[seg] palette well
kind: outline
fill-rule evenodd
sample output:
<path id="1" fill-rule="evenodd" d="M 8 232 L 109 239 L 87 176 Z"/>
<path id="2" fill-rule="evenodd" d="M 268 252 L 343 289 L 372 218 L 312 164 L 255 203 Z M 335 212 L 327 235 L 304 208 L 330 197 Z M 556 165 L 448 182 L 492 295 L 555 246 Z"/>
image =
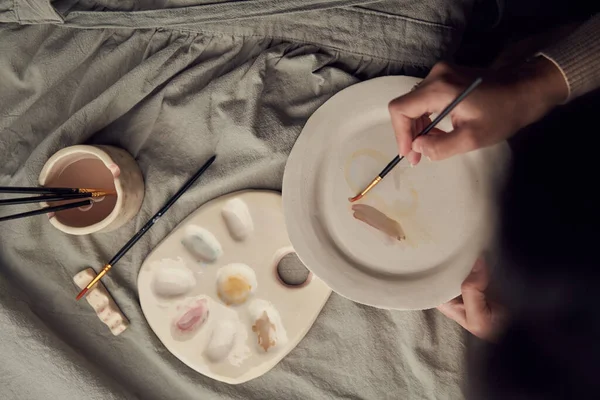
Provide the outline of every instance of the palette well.
<path id="1" fill-rule="evenodd" d="M 138 288 L 142 310 L 150 326 L 168 350 L 191 368 L 211 378 L 232 384 L 242 383 L 266 373 L 294 348 L 309 330 L 331 293 L 329 287 L 318 278 L 307 272 L 297 258 L 289 240 L 284 220 L 280 193 L 266 191 L 244 191 L 220 197 L 202 206 L 175 229 L 144 261 L 138 276 Z"/>

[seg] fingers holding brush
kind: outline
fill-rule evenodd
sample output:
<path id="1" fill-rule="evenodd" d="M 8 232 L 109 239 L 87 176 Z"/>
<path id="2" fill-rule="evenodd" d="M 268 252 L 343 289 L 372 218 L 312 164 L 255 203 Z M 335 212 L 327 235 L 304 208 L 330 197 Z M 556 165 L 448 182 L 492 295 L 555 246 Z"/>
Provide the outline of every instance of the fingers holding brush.
<path id="1" fill-rule="evenodd" d="M 391 101 L 389 105 L 389 111 L 400 154 L 406 157 L 411 164 L 419 163 L 419 154 L 434 160 L 441 160 L 459 154 L 500 143 L 513 135 L 522 128 L 539 119 L 567 98 L 568 92 L 566 84 L 559 70 L 548 60 L 543 57 L 537 57 L 529 62 L 498 71 L 463 68 L 443 63 L 436 64 L 427 77 L 412 91 Z M 416 138 L 418 120 L 426 115 L 439 114 L 476 76 L 484 76 L 485 82 L 453 109 L 450 114 L 454 130 L 448 132 L 433 128 L 430 134 Z"/>
<path id="2" fill-rule="evenodd" d="M 475 150 L 479 148 L 478 138 L 470 133 L 468 128 L 463 129 L 458 128 L 449 132 L 445 132 L 438 129 L 427 136 L 423 136 L 415 139 L 412 145 L 412 151 L 433 161 L 442 160 L 460 154 Z"/>
<path id="3" fill-rule="evenodd" d="M 417 151 L 414 145 L 416 141 L 415 139 L 424 128 L 432 122 L 430 116 L 434 113 L 440 113 L 455 98 L 449 92 L 442 96 L 433 92 L 425 85 L 419 87 L 414 91 L 393 100 L 388 107 L 398 146 L 399 153 L 407 158 L 411 165 L 417 165 L 421 158 L 422 151 Z M 428 135 L 436 136 L 445 132 L 438 128 L 432 128 Z"/>
<path id="4" fill-rule="evenodd" d="M 444 107 L 433 120 L 429 120 L 430 111 L 427 111 L 423 114 L 416 114 L 415 121 L 411 121 L 408 115 L 413 114 L 416 109 L 406 115 L 400 113 L 396 119 L 395 125 L 400 131 L 400 141 L 403 146 L 407 146 L 408 141 L 412 138 L 413 140 L 428 134 L 433 131 L 437 131 L 435 127 L 439 123 L 447 116 L 482 83 L 482 77 L 478 77 Z M 355 196 L 348 199 L 350 202 L 354 202 L 362 198 L 386 176 L 405 156 L 396 155 L 384 168 L 375 179 L 374 178 L 365 189 Z M 418 156 L 411 154 L 412 161 L 411 166 L 418 160 Z M 427 125 L 421 130 L 417 130 L 421 125 Z M 405 152 L 411 153 L 408 148 L 404 148 Z M 393 103 L 389 107 L 393 109 Z M 394 117 L 391 122 L 394 124 Z M 393 101 L 397 103 L 398 99 Z M 413 131 L 417 132 L 415 135 Z"/>
<path id="5" fill-rule="evenodd" d="M 456 135 L 445 132 L 438 128 L 434 128 L 425 136 L 417 137 L 422 130 L 417 128 L 427 126 L 432 114 L 440 114 L 469 84 L 474 79 L 465 77 L 458 83 L 450 85 L 443 81 L 450 67 L 440 63 L 433 68 L 429 76 L 411 92 L 392 100 L 388 106 L 400 154 L 405 156 L 412 165 L 416 165 L 423 155 L 431 159 L 439 159 L 446 158 L 452 155 L 447 149 L 438 150 L 438 143 L 444 144 L 453 142 Z M 450 112 L 453 122 L 455 117 L 469 100 L 468 96 Z M 457 146 L 449 147 L 453 150 Z"/>
<path id="6" fill-rule="evenodd" d="M 402 140 L 403 147 L 409 151 L 405 156 L 407 160 L 411 166 L 418 164 L 421 158 L 421 154 L 412 150 L 411 145 L 413 138 L 421 132 L 425 127 L 431 123 L 431 119 L 429 118 L 428 114 L 426 114 L 414 120 L 413 119 L 410 129 L 411 130 L 410 135 L 406 135 L 401 139 L 399 139 L 398 143 Z"/>

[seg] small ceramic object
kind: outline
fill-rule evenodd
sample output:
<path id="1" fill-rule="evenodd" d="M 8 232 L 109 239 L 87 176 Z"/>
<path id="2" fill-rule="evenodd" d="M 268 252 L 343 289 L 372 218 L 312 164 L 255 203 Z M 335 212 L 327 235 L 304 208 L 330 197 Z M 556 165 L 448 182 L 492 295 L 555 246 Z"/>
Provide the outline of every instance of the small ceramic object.
<path id="1" fill-rule="evenodd" d="M 217 273 L 217 292 L 220 299 L 227 305 L 236 305 L 243 304 L 253 292 L 255 292 L 258 285 L 255 272 L 247 265 L 240 263 L 232 263 L 220 268 Z"/>
<path id="2" fill-rule="evenodd" d="M 44 166 L 39 176 L 39 182 L 40 186 L 57 187 L 104 189 L 116 192 L 116 196 L 109 196 L 96 200 L 91 207 L 74 209 L 61 211 L 50 216 L 50 223 L 58 229 L 68 234 L 79 235 L 113 231 L 132 219 L 140 209 L 144 195 L 144 184 L 141 172 L 137 164 L 131 155 L 124 150 L 112 146 L 96 145 L 78 145 L 65 148 L 52 155 Z"/>
<path id="3" fill-rule="evenodd" d="M 118 336 L 129 326 L 129 322 L 117 306 L 112 297 L 108 292 L 102 282 L 98 282 L 93 288 L 88 291 L 86 298 L 87 302 L 93 309 L 98 317 L 104 324 L 108 326 L 111 332 L 114 336 Z M 87 286 L 93 279 L 96 275 L 95 271 L 90 267 L 74 275 L 73 281 L 80 290 Z"/>
<path id="4" fill-rule="evenodd" d="M 175 297 L 185 294 L 196 285 L 196 280 L 194 275 L 190 269 L 185 264 L 182 258 L 174 259 L 164 259 L 157 263 L 153 279 L 153 290 L 158 296 L 167 297 Z"/>
<path id="5" fill-rule="evenodd" d="M 216 322 L 209 341 L 206 347 L 205 354 L 208 359 L 213 362 L 222 362 L 231 352 L 234 345 L 236 336 L 238 333 L 238 324 L 234 321 L 226 319 Z"/>
<path id="6" fill-rule="evenodd" d="M 309 330 L 325 303 L 331 291 L 317 276 L 310 276 L 302 283 L 292 287 L 281 282 L 277 274 L 277 265 L 287 255 L 295 255 L 289 241 L 282 211 L 281 194 L 268 191 L 244 191 L 220 197 L 205 204 L 193 213 L 176 228 L 154 249 L 141 266 L 137 283 L 142 311 L 152 330 L 170 352 L 191 368 L 208 377 L 231 384 L 243 383 L 266 373 L 294 348 Z M 196 277 L 196 286 L 184 295 L 193 297 L 158 297 L 154 291 L 153 286 L 158 264 L 180 258 Z M 222 254 L 211 264 L 197 262 L 197 257 L 183 245 L 183 239 L 188 236 L 190 226 L 200 226 L 209 231 L 220 244 Z M 253 231 L 241 241 L 232 235 L 222 211 L 234 199 L 239 199 L 246 205 L 253 221 Z M 187 309 L 181 307 L 199 298 L 205 299 L 209 316 L 194 332 L 186 333 L 184 329 L 202 321 L 204 306 Z M 176 327 L 178 321 L 183 330 Z"/>
<path id="7" fill-rule="evenodd" d="M 482 251 L 494 243 L 495 221 L 495 195 L 502 184 L 510 154 L 506 143 L 436 162 L 422 161 L 412 169 L 407 161 L 402 161 L 370 192 L 356 205 L 347 201 L 360 192 L 398 153 L 388 107 L 391 100 L 409 91 L 420 79 L 400 76 L 388 76 L 359 83 L 339 92 L 321 106 L 307 121 L 288 158 L 283 178 L 283 200 L 286 223 L 292 244 L 301 261 L 317 276 L 322 279 L 335 291 L 352 300 L 375 307 L 408 310 L 432 308 L 459 295 L 461 284 Z M 451 119 L 445 118 L 437 127 L 447 131 L 452 129 Z"/>
<path id="8" fill-rule="evenodd" d="M 194 225 L 188 225 L 185 230 L 185 234 L 182 243 L 189 252 L 197 258 L 206 262 L 214 262 L 222 255 L 223 251 L 219 242 L 211 232 L 202 227 Z"/>
<path id="9" fill-rule="evenodd" d="M 254 228 L 253 222 L 248 208 L 245 202 L 238 198 L 234 198 L 226 202 L 222 210 L 222 214 L 230 234 L 235 240 L 242 241 L 244 240 L 253 232 Z"/>
<path id="10" fill-rule="evenodd" d="M 208 302 L 206 298 L 187 300 L 182 306 L 178 307 L 179 313 L 173 320 L 173 325 L 180 333 L 187 334 L 194 333 L 201 327 L 204 325 L 209 316 Z"/>

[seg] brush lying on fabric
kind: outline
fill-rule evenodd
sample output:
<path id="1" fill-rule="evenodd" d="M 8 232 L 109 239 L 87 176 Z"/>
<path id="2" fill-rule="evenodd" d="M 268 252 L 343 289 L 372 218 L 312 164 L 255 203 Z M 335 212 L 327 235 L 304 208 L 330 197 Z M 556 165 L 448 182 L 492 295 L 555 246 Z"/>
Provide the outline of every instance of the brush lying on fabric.
<path id="1" fill-rule="evenodd" d="M 441 112 L 431 123 L 413 138 L 413 140 L 428 133 L 444 118 L 463 100 L 482 82 L 482 78 L 478 78 L 468 87 Z M 367 187 L 354 197 L 347 199 L 351 202 L 354 202 L 362 198 L 382 180 L 404 157 L 398 155 L 388 164 L 376 178 L 371 181 Z"/>
<path id="2" fill-rule="evenodd" d="M 83 288 L 76 298 L 78 300 L 85 296 L 88 291 L 111 269 L 113 265 L 117 263 L 139 240 L 168 210 L 200 177 L 216 159 L 216 155 L 214 155 L 182 186 L 152 218 L 131 238 L 103 268 L 97 276 Z"/>

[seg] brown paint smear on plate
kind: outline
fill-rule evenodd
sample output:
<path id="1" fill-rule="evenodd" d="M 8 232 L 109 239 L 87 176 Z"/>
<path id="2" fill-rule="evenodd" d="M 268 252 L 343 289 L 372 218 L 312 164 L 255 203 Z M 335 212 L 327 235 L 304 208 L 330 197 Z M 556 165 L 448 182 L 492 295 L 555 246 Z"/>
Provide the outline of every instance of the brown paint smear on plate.
<path id="1" fill-rule="evenodd" d="M 419 203 L 419 195 L 408 179 L 402 179 L 406 168 L 400 169 L 398 167 L 387 176 L 393 179 L 395 188 L 398 192 L 403 186 L 408 193 L 408 199 L 398 200 L 386 199 L 376 193 L 370 192 L 361 203 L 350 205 L 350 210 L 354 213 L 354 217 L 381 231 L 396 241 L 401 241 L 414 248 L 418 246 L 418 242 L 426 242 L 431 240 L 430 234 L 414 219 Z M 382 153 L 373 149 L 360 149 L 351 154 L 345 162 L 345 180 L 353 193 L 362 190 L 361 185 L 357 184 L 352 177 L 351 170 L 353 163 L 360 157 L 369 157 L 385 166 L 390 160 Z M 355 207 L 359 206 L 358 216 Z M 399 235 L 403 239 L 398 239 Z"/>
<path id="2" fill-rule="evenodd" d="M 375 208 L 365 204 L 354 204 L 352 207 L 354 217 L 359 220 L 366 223 L 393 238 L 399 241 L 406 239 L 406 236 L 399 222 L 390 218 L 380 211 Z"/>

